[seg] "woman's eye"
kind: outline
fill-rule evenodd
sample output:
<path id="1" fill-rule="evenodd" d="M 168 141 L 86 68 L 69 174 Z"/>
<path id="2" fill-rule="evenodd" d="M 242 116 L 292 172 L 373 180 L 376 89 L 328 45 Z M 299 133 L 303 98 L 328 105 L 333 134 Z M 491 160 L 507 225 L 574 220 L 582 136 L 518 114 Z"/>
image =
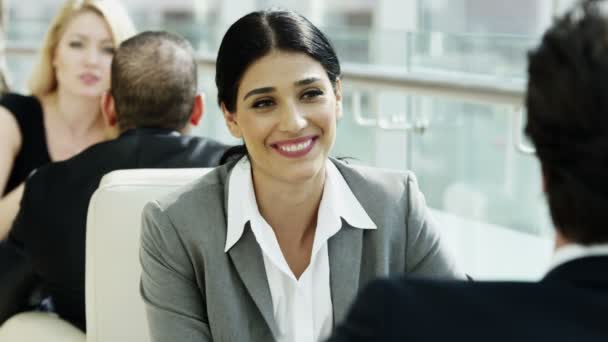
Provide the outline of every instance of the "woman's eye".
<path id="1" fill-rule="evenodd" d="M 115 48 L 113 47 L 104 47 L 103 46 L 102 51 L 107 54 L 114 55 L 115 51 Z"/>
<path id="2" fill-rule="evenodd" d="M 314 99 L 318 97 L 323 95 L 323 91 L 322 91 L 318 89 L 314 89 L 304 92 L 304 94 L 302 96 L 303 99 L 308 99 L 306 100 Z"/>
<path id="3" fill-rule="evenodd" d="M 71 41 L 73 42 L 69 42 L 69 47 L 74 48 L 79 48 L 83 47 L 83 43 L 78 41 Z"/>
<path id="4" fill-rule="evenodd" d="M 272 100 L 268 99 L 262 99 L 264 100 L 259 100 L 254 102 L 252 106 L 254 108 L 266 108 L 271 106 L 275 103 Z"/>

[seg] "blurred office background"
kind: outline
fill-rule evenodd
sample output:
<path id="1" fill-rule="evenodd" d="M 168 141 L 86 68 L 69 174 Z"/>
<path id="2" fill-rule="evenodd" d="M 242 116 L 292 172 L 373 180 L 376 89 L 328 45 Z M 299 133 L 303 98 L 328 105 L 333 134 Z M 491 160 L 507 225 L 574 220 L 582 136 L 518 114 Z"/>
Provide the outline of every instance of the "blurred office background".
<path id="1" fill-rule="evenodd" d="M 507 256 L 513 250 L 506 248 L 497 277 L 537 278 L 545 265 L 535 257 L 550 252 L 551 224 L 542 193 L 539 165 L 521 134 L 526 111 L 522 109 L 525 84 L 527 53 L 537 43 L 554 16 L 572 4 L 574 0 L 306 0 L 124 0 L 139 29 L 164 29 L 179 33 L 190 40 L 201 56 L 200 86 L 207 96 L 207 113 L 197 133 L 229 142 L 235 142 L 228 134 L 216 103 L 213 62 L 221 37 L 232 22 L 252 10 L 274 7 L 294 9 L 308 17 L 329 35 L 338 51 L 344 70 L 345 115 L 340 124 L 334 155 L 353 157 L 358 162 L 387 168 L 410 169 L 416 173 L 422 190 L 437 219 L 449 229 L 459 227 L 475 232 L 476 245 L 466 238 L 471 253 L 460 258 L 477 258 L 473 250 L 495 249 L 518 246 L 518 256 L 512 259 Z M 60 5 L 60 0 L 3 0 L 9 85 L 22 92 L 34 58 L 30 50 L 39 46 L 52 16 Z M 499 262 L 484 264 L 482 260 L 474 260 L 480 275 L 490 275 Z M 489 233 L 494 243 L 485 243 Z"/>

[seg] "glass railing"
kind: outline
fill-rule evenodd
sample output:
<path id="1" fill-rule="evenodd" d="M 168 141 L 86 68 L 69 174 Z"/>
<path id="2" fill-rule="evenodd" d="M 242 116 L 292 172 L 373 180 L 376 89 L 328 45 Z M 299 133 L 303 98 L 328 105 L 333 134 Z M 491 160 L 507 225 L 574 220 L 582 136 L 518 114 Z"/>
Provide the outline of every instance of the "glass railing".
<path id="1" fill-rule="evenodd" d="M 339 126 L 339 138 L 335 148 L 336 155 L 349 156 L 368 164 L 385 167 L 414 169 L 431 206 L 468 217 L 540 235 L 547 227 L 543 209 L 543 200 L 540 192 L 539 171 L 534 158 L 518 153 L 512 140 L 513 107 L 500 104 L 477 104 L 459 100 L 411 95 L 401 90 L 377 90 L 357 88 L 359 110 L 364 116 L 379 115 L 378 120 L 399 127 L 400 122 L 422 122 L 428 126 L 405 131 L 362 125 L 354 118 L 353 93 L 345 79 L 345 116 Z M 344 63 L 354 62 L 363 65 L 381 65 L 397 73 L 443 76 L 453 78 L 494 80 L 498 83 L 517 79 L 522 80 L 527 50 L 533 45 L 533 40 L 506 36 L 491 37 L 461 36 L 433 33 L 382 34 L 360 30 L 332 28 L 326 30 L 332 38 Z M 215 103 L 216 93 L 213 81 L 213 70 L 206 68 L 200 71 L 201 88 L 207 95 L 207 112 L 205 120 L 198 133 L 234 143 L 224 126 L 222 117 Z M 33 63 L 33 56 L 9 56 L 7 62 L 11 85 L 18 90 L 24 90 L 25 80 Z M 189 26 L 173 26 L 174 30 L 185 34 L 206 50 L 217 45 L 213 40 L 218 30 L 197 30 Z M 44 25 L 31 25 L 27 22 L 28 34 L 22 26 L 10 26 L 9 37 L 26 39 L 36 46 L 42 37 Z M 388 52 L 377 52 L 373 45 L 404 52 L 404 59 L 395 60 L 383 59 L 381 54 L 392 55 Z M 464 202 L 457 199 L 463 196 L 472 199 Z"/>
<path id="2" fill-rule="evenodd" d="M 486 222 L 537 235 L 545 235 L 550 232 L 550 224 L 541 190 L 540 171 L 535 157 L 518 151 L 515 147 L 517 126 L 514 106 L 491 104 L 479 104 L 437 97 L 413 96 L 396 92 L 370 90 L 363 94 L 357 94 L 361 99 L 362 113 L 380 113 L 378 120 L 393 123 L 389 129 L 371 125 L 366 126 L 357 121 L 355 115 L 346 115 L 340 123 L 335 153 L 340 156 L 352 156 L 364 163 L 389 168 L 410 169 L 415 172 L 431 207 L 479 221 Z M 353 114 L 351 95 L 346 85 L 345 106 L 345 113 Z"/>
<path id="3" fill-rule="evenodd" d="M 453 73 L 465 77 L 472 75 L 500 78 L 524 78 L 527 64 L 527 53 L 539 40 L 523 36 L 505 35 L 474 35 L 450 34 L 435 32 L 410 33 L 409 37 L 414 50 L 409 57 L 411 70 L 419 72 L 434 72 Z"/>
<path id="4" fill-rule="evenodd" d="M 538 42 L 537 38 L 513 35 L 487 35 L 453 34 L 438 32 L 377 31 L 367 29 L 327 27 L 323 30 L 330 36 L 343 62 L 360 63 L 393 67 L 415 73 L 450 74 L 462 77 L 487 77 L 499 79 L 524 78 L 527 59 L 527 52 Z"/>
<path id="5" fill-rule="evenodd" d="M 394 30 L 378 30 L 371 28 L 326 26 L 321 28 L 331 39 L 337 50 L 342 62 L 386 66 L 419 73 L 450 73 L 464 77 L 523 78 L 525 74 L 526 54 L 536 43 L 538 38 L 515 35 L 487 35 L 457 34 L 437 32 L 410 32 Z M 196 20 L 188 18 L 178 20 L 163 18 L 151 18 L 143 14 L 133 13 L 134 19 L 139 30 L 163 29 L 178 33 L 190 40 L 195 48 L 204 53 L 215 53 L 226 27 L 213 24 L 211 18 L 204 20 Z M 30 18 L 21 18 L 14 13 L 9 18 L 7 40 L 37 45 L 41 42 L 51 17 Z"/>

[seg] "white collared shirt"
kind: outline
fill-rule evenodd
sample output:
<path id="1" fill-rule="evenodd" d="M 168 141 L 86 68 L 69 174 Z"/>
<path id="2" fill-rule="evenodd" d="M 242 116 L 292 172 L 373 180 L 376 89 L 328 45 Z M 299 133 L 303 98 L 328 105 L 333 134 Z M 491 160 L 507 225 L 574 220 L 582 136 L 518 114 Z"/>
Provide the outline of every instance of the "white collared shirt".
<path id="1" fill-rule="evenodd" d="M 597 256 L 608 255 L 608 244 L 598 244 L 587 246 L 582 245 L 578 244 L 571 243 L 563 246 L 555 250 L 550 263 L 549 271 L 567 262 L 580 258 L 591 256 Z"/>
<path id="2" fill-rule="evenodd" d="M 376 226 L 356 198 L 335 165 L 330 160 L 326 161 L 326 175 L 323 194 L 319 207 L 316 227 L 310 263 L 298 280 L 289 267 L 282 253 L 273 230 L 260 213 L 258 208 L 251 176 L 251 166 L 247 157 L 243 157 L 234 167 L 230 176 L 228 194 L 227 234 L 225 252 L 238 242 L 244 231 L 245 224 L 249 221 L 254 236 L 262 251 L 264 265 L 272 299 L 274 318 L 277 324 L 280 336 L 275 336 L 278 342 L 314 342 L 323 340 L 328 337 L 333 327 L 333 310 L 330 287 L 330 271 L 327 241 L 341 229 L 343 219 L 354 227 L 364 229 L 376 229 Z"/>

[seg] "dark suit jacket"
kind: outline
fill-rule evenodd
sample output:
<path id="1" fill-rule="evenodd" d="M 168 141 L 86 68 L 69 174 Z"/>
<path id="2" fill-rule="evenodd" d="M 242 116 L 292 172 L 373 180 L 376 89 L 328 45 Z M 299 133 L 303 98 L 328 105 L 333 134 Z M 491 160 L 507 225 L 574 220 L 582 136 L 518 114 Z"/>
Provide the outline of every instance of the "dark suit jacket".
<path id="1" fill-rule="evenodd" d="M 97 144 L 89 148 L 80 154 L 66 161 L 49 164 L 39 169 L 27 180 L 20 210 L 11 231 L 8 242 L 22 249 L 37 274 L 43 281 L 48 292 L 52 297 L 55 311 L 61 316 L 85 331 L 85 316 L 84 301 L 86 214 L 90 198 L 97 187 L 102 176 L 109 172 L 120 169 L 155 168 L 211 167 L 218 165 L 221 157 L 227 146 L 213 140 L 197 137 L 179 135 L 175 132 L 155 129 L 138 129 L 125 132 L 117 139 Z"/>
<path id="2" fill-rule="evenodd" d="M 593 341 L 608 341 L 608 256 L 579 258 L 558 266 L 538 283 L 510 282 L 469 282 L 437 281 L 402 278 L 376 281 L 361 293 L 345 321 L 336 330 L 329 342 L 362 341 L 519 341 L 549 341 L 553 342 L 568 341 L 582 342 Z"/>

